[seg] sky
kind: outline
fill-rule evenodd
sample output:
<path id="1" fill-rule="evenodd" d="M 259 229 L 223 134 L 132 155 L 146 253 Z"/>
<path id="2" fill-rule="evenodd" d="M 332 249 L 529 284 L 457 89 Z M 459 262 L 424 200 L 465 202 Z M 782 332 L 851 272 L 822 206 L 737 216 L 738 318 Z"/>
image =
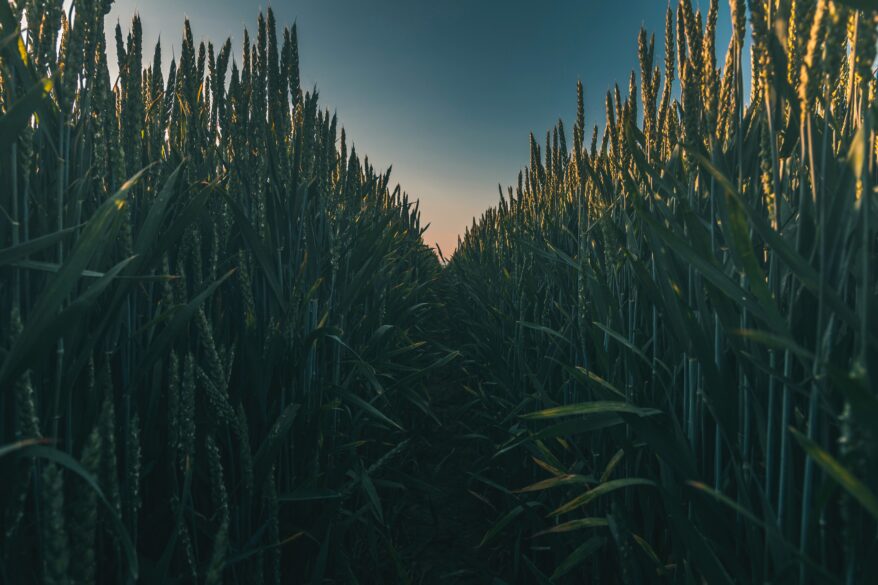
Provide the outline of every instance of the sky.
<path id="1" fill-rule="evenodd" d="M 575 113 L 577 79 L 584 83 L 587 127 L 602 123 L 605 92 L 617 82 L 625 91 L 630 70 L 638 70 L 636 37 L 641 26 L 656 34 L 656 62 L 663 62 L 665 0 L 288 0 L 271 3 L 255 0 L 116 0 L 107 21 L 108 31 L 119 21 L 126 32 L 135 11 L 142 17 L 146 57 L 160 36 L 165 57 L 179 50 L 184 18 L 189 17 L 196 40 L 210 40 L 219 46 L 229 36 L 239 60 L 244 27 L 254 32 L 259 11 L 271 5 L 279 26 L 298 24 L 303 89 L 318 88 L 322 106 L 334 111 L 361 155 L 366 154 L 377 169 L 393 166 L 391 182 L 421 201 L 422 222 L 431 224 L 424 240 L 449 254 L 467 227 L 499 198 L 498 184 L 512 185 L 529 158 L 528 135 L 532 131 L 539 140 L 561 117 L 569 134 Z M 724 49 L 730 36 L 727 3 L 721 2 L 718 47 Z M 692 0 L 706 14 L 709 0 Z"/>

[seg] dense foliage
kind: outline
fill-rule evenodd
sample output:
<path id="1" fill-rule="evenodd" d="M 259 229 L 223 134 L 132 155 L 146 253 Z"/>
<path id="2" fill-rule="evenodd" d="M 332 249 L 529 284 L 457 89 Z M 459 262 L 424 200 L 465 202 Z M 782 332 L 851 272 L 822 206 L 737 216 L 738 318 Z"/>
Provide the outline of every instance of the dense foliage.
<path id="1" fill-rule="evenodd" d="M 627 95 L 617 87 L 607 96 L 604 134 L 585 126 L 582 87 L 570 151 L 560 122 L 541 147 L 531 138 L 531 161 L 516 185 L 466 233 L 445 274 L 460 295 L 448 305 L 456 322 L 464 323 L 460 344 L 471 379 L 470 429 L 488 436 L 470 485 L 492 504 L 483 543 L 509 582 L 680 583 L 867 583 L 878 572 L 878 500 L 876 294 L 876 115 L 876 13 L 871 2 L 804 0 L 731 0 L 732 35 L 723 66 L 716 60 L 718 2 L 710 1 L 706 19 L 686 0 L 667 13 L 663 72 L 646 31 L 638 37 L 639 79 L 632 72 Z M 744 96 L 743 50 L 748 29 L 752 39 L 752 92 Z"/>
<path id="2" fill-rule="evenodd" d="M 430 410 L 423 379 L 453 356 L 426 342 L 435 337 L 439 260 L 423 242 L 418 208 L 349 147 L 333 116 L 319 108 L 316 92 L 301 92 L 295 27 L 279 38 L 271 11 L 259 19 L 255 43 L 245 35 L 239 62 L 230 45 L 196 44 L 187 21 L 179 59 L 164 70 L 160 45 L 144 69 L 141 23 L 136 16 L 127 34 L 115 29 L 119 77 L 111 82 L 103 22 L 111 1 L 75 0 L 67 13 L 59 0 L 0 3 L 0 135 L 3 218 L 0 222 L 0 445 L 2 524 L 0 582 L 23 583 L 222 582 L 322 582 L 324 574 L 347 582 L 355 574 L 396 581 L 390 525 L 394 509 L 376 496 L 381 474 L 405 448 L 403 429 L 422 424 Z"/>
<path id="3" fill-rule="evenodd" d="M 878 93 L 875 73 L 878 13 L 868 0 L 730 0 L 732 31 L 723 65 L 717 63 L 718 0 L 710 0 L 705 18 L 686 0 L 668 9 L 663 64 L 645 30 L 638 39 L 639 74 L 606 95 L 606 121 L 587 129 L 582 85 L 570 148 L 561 121 L 540 145 L 531 137 L 529 167 L 465 235 L 445 268 L 424 242 L 418 207 L 351 148 L 335 117 L 300 87 L 296 28 L 279 33 L 270 10 L 235 58 L 231 44 L 196 43 L 187 21 L 179 59 L 164 67 L 160 45 L 144 68 L 140 18 L 114 32 L 118 79 L 111 80 L 104 21 L 112 0 L 25 0 L 0 4 L 0 468 L 0 580 L 4 583 L 448 583 L 864 583 L 878 573 L 878 381 L 876 212 Z M 751 62 L 750 94 L 745 96 L 744 58 Z"/>

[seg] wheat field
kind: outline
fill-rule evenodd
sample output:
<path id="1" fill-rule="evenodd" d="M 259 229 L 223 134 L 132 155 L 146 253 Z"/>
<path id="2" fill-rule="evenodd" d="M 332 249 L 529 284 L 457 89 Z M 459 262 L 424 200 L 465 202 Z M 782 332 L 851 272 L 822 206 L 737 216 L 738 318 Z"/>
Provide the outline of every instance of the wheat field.
<path id="1" fill-rule="evenodd" d="M 710 0 L 704 15 L 687 0 L 668 6 L 663 50 L 644 28 L 633 46 L 640 68 L 605 95 L 606 119 L 587 121 L 582 83 L 571 137 L 560 120 L 542 142 L 530 136 L 530 164 L 467 231 L 447 260 L 428 246 L 418 204 L 351 146 L 342 124 L 301 82 L 296 27 L 280 28 L 269 8 L 241 44 L 197 42 L 186 20 L 179 58 L 144 45 L 141 20 L 104 30 L 112 0 L 23 0 L 0 3 L 0 184 L 0 583 L 18 584 L 141 583 L 482 583 L 865 584 L 878 575 L 878 267 L 877 4 L 863 0 Z M 722 10 L 730 11 L 731 38 L 717 38 Z"/>

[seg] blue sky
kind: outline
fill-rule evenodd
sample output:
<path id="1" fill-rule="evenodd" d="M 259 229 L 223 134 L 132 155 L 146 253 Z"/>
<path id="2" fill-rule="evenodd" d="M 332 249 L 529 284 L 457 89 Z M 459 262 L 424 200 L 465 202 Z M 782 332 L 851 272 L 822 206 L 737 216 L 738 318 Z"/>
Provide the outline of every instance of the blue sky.
<path id="1" fill-rule="evenodd" d="M 335 110 L 360 154 L 368 154 L 375 167 L 393 166 L 393 182 L 421 201 L 422 218 L 432 226 L 425 236 L 429 244 L 439 243 L 447 254 L 473 218 L 498 200 L 497 184 L 512 184 L 528 159 L 528 134 L 533 131 L 539 139 L 561 117 L 569 131 L 575 110 L 576 83 L 580 78 L 585 84 L 587 125 L 603 121 L 603 96 L 615 81 L 626 89 L 628 74 L 636 66 L 636 38 L 641 24 L 656 35 L 656 59 L 661 63 L 666 2 L 659 0 L 544 0 L 540 2 L 516 0 L 297 0 L 271 3 L 279 26 L 298 22 L 303 86 L 318 88 L 323 106 Z M 244 27 L 254 32 L 257 14 L 270 3 L 247 0 L 116 0 L 106 24 L 120 22 L 126 31 L 133 13 L 140 12 L 148 55 L 155 40 L 161 35 L 166 62 L 179 43 L 184 17 L 190 17 L 196 38 L 220 44 L 230 36 L 238 56 Z M 724 50 L 729 36 L 727 2 L 721 2 L 719 48 Z M 706 14 L 708 0 L 692 0 Z"/>

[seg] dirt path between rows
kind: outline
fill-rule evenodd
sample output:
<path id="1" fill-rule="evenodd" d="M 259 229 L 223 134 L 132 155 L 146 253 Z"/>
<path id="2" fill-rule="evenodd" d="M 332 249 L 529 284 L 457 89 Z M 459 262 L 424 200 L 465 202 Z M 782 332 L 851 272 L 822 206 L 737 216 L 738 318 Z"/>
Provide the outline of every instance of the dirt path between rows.
<path id="1" fill-rule="evenodd" d="M 467 396 L 461 384 L 445 384 L 433 392 L 435 413 L 440 422 L 423 431 L 408 451 L 404 468 L 412 473 L 418 493 L 409 493 L 408 502 L 397 521 L 397 541 L 412 561 L 412 583 L 429 584 L 438 583 L 483 584 L 492 582 L 493 578 L 486 552 L 478 546 L 484 534 L 484 527 L 480 522 L 496 513 L 470 491 L 473 483 L 471 473 L 477 472 L 480 463 L 489 453 L 486 443 L 473 438 L 470 430 L 464 426 Z"/>

